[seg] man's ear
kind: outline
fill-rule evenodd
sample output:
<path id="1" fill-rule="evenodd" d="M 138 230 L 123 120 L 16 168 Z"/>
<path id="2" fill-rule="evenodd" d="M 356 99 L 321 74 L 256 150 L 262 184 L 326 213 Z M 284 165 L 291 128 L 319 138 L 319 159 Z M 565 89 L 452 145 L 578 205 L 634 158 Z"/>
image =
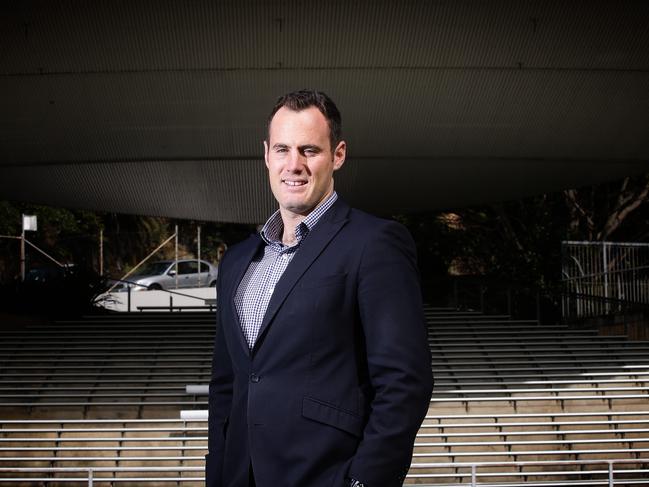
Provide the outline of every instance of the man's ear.
<path id="1" fill-rule="evenodd" d="M 346 141 L 340 141 L 336 147 L 334 151 L 334 155 L 333 159 L 334 165 L 334 171 L 336 171 L 342 167 L 345 161 L 346 155 Z"/>
<path id="2" fill-rule="evenodd" d="M 268 156 L 269 146 L 268 148 L 268 143 L 265 139 L 263 142 L 264 148 L 264 155 L 265 163 L 267 168 L 269 167 Z"/>

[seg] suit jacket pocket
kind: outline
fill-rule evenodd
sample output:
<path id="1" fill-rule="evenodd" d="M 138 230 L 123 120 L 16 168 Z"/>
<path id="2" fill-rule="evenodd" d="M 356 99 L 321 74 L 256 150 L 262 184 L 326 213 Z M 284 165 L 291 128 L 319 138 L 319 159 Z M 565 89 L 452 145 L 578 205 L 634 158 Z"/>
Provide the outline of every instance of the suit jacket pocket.
<path id="1" fill-rule="evenodd" d="M 333 405 L 315 398 L 308 397 L 303 398 L 302 416 L 306 418 L 337 428 L 360 438 L 364 429 L 363 418 L 360 416 L 349 411 L 341 409 Z"/>
<path id="2" fill-rule="evenodd" d="M 347 274 L 337 274 L 313 278 L 310 278 L 307 273 L 301 280 L 297 288 L 302 290 L 306 289 L 310 289 L 323 287 L 328 286 L 344 286 L 345 281 L 347 277 Z"/>

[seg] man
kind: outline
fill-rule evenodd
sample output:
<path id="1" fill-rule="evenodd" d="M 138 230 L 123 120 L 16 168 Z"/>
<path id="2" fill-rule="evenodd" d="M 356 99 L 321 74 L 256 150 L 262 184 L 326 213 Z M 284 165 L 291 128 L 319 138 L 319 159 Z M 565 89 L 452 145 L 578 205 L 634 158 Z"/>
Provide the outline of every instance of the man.
<path id="1" fill-rule="evenodd" d="M 347 486 L 389 487 L 401 485 L 409 468 L 415 435 L 426 413 L 432 388 L 432 376 L 412 239 L 401 225 L 350 208 L 335 194 L 333 175 L 345 163 L 346 143 L 342 140 L 340 114 L 332 100 L 321 92 L 301 91 L 280 97 L 269 118 L 265 155 L 271 189 L 280 207 L 258 234 L 229 249 L 221 262 L 217 288 L 218 304 L 217 325 L 209 403 L 209 452 L 206 458 L 207 487 L 340 487 Z"/>

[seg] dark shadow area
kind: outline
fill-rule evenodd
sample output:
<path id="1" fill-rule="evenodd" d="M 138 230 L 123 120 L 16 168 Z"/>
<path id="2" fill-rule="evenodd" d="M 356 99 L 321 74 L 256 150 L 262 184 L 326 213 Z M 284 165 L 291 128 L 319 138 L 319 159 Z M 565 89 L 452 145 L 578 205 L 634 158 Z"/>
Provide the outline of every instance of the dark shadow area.
<path id="1" fill-rule="evenodd" d="M 25 316 L 38 316 L 54 319 L 79 317 L 90 312 L 95 313 L 99 312 L 98 308 L 93 306 L 93 301 L 106 287 L 106 279 L 101 277 L 91 268 L 79 266 L 65 268 L 57 267 L 43 267 L 30 270 L 27 274 L 24 282 L 17 281 L 0 286 L 0 309 L 9 314 Z"/>

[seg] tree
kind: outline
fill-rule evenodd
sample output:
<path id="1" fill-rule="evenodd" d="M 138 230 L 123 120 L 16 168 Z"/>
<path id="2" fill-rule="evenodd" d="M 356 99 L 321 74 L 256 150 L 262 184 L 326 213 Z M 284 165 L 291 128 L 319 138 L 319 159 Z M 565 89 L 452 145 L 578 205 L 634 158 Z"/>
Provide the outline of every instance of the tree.
<path id="1" fill-rule="evenodd" d="M 442 276 L 451 274 L 481 276 L 505 283 L 518 283 L 529 286 L 552 287 L 560 280 L 561 260 L 561 241 L 569 239 L 592 240 L 643 241 L 649 237 L 649 173 L 617 181 L 576 189 L 544 194 L 514 201 L 501 202 L 474 207 L 455 209 L 451 212 L 419 214 L 399 217 L 409 228 L 417 243 L 424 276 L 431 273 Z"/>
<path id="2" fill-rule="evenodd" d="M 626 177 L 620 182 L 611 183 L 579 189 L 569 189 L 564 191 L 566 203 L 570 216 L 568 231 L 571 238 L 592 241 L 606 241 L 623 233 L 618 231 L 624 221 L 648 201 L 649 189 L 649 173 L 635 177 Z M 646 237 L 646 232 L 637 233 L 638 228 L 634 228 L 624 233 L 633 239 L 632 235 L 636 234 L 635 239 Z"/>

